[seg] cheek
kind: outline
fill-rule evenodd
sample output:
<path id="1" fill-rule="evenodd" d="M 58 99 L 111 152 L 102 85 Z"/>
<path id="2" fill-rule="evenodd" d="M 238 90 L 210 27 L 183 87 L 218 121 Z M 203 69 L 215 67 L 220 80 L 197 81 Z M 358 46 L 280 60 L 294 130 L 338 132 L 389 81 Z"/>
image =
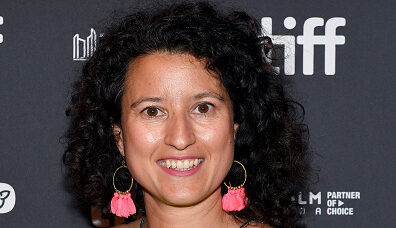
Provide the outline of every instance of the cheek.
<path id="1" fill-rule="evenodd" d="M 205 144 L 211 147 L 220 149 L 220 151 L 224 151 L 224 149 L 228 149 L 233 148 L 234 139 L 233 138 L 233 129 L 231 125 L 227 122 L 225 121 L 220 121 L 210 125 L 205 128 L 198 130 L 197 133 L 201 139 L 202 139 Z"/>
<path id="2" fill-rule="evenodd" d="M 227 172 L 233 160 L 234 154 L 234 143 L 233 130 L 232 126 L 229 122 L 225 121 L 221 121 L 211 125 L 203 129 L 198 130 L 199 134 L 199 138 L 201 139 L 201 144 L 209 154 L 209 158 L 211 162 L 214 166 L 217 171 L 222 172 Z"/>
<path id="3" fill-rule="evenodd" d="M 125 143 L 127 153 L 142 152 L 147 151 L 147 149 L 154 146 L 159 142 L 160 138 L 159 132 L 138 124 L 134 124 L 136 125 L 127 125 L 129 126 L 124 129 L 124 145 Z M 146 148 L 146 150 L 143 149 Z"/>
<path id="4" fill-rule="evenodd" d="M 127 122 L 123 130 L 124 135 L 124 145 L 125 155 L 132 174 L 135 174 L 138 169 L 143 170 L 150 166 L 152 154 L 156 151 L 161 141 L 161 135 L 159 130 L 151 128 L 137 122 L 129 121 L 129 123 Z"/>

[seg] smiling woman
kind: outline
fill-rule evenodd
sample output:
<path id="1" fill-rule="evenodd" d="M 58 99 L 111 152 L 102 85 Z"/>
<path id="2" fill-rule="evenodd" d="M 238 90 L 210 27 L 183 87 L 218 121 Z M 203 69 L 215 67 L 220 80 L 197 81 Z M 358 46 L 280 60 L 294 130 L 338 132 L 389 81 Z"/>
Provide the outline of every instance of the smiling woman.
<path id="1" fill-rule="evenodd" d="M 129 15 L 108 29 L 100 41 L 97 50 L 85 66 L 80 80 L 76 82 L 67 114 L 74 118 L 67 134 L 68 144 L 63 157 L 64 162 L 69 168 L 69 178 L 79 199 L 88 206 L 94 206 L 110 210 L 118 216 L 127 217 L 125 227 L 241 227 L 257 225 L 264 227 L 303 227 L 296 202 L 292 200 L 304 186 L 308 171 L 307 152 L 307 127 L 297 121 L 300 116 L 297 102 L 287 98 L 279 75 L 275 75 L 265 56 L 271 46 L 270 38 L 260 36 L 260 25 L 243 11 L 223 14 L 207 3 L 184 3 L 154 12 L 140 12 Z"/>
<path id="2" fill-rule="evenodd" d="M 132 175 L 149 194 L 144 195 L 146 204 L 153 204 L 157 200 L 169 203 L 184 211 L 183 206 L 196 205 L 197 209 L 205 205 L 201 203 L 215 192 L 220 197 L 221 191 L 220 186 L 231 166 L 233 159 L 235 133 L 238 124 L 233 122 L 231 102 L 225 89 L 217 78 L 205 69 L 205 64 L 189 54 L 173 54 L 165 52 L 160 53 L 155 52 L 150 54 L 139 57 L 133 61 L 126 74 L 124 94 L 121 103 L 122 107 L 121 124 L 114 127 L 115 133 L 118 137 L 118 147 L 121 153 L 125 157 Z M 216 208 L 200 208 L 199 211 L 205 211 Z M 168 213 L 164 210 L 159 210 L 154 214 Z M 207 207 L 215 202 L 208 202 Z M 195 161 L 196 167 L 192 169 Z"/>

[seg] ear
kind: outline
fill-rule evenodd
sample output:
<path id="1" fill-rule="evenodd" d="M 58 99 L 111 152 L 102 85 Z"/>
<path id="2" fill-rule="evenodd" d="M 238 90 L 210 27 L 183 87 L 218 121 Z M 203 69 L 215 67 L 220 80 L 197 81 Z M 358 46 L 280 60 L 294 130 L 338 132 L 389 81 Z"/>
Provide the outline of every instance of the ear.
<path id="1" fill-rule="evenodd" d="M 239 127 L 239 124 L 238 123 L 234 123 L 234 141 L 236 138 L 237 131 Z"/>
<path id="2" fill-rule="evenodd" d="M 113 134 L 115 138 L 117 145 L 118 148 L 122 156 L 125 157 L 124 150 L 123 138 L 123 134 L 121 126 L 118 124 L 114 124 L 112 125 L 113 129 Z"/>

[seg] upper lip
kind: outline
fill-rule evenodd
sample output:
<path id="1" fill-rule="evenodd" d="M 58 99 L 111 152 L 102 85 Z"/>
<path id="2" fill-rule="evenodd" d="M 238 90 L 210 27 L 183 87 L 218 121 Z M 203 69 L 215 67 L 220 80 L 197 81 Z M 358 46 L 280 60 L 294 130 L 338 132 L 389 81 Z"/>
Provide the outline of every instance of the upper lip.
<path id="1" fill-rule="evenodd" d="M 158 160 L 158 161 L 165 160 L 178 160 L 193 159 L 200 159 L 202 158 L 203 160 L 203 157 L 190 155 L 191 156 L 172 156 L 166 157 L 159 159 Z"/>

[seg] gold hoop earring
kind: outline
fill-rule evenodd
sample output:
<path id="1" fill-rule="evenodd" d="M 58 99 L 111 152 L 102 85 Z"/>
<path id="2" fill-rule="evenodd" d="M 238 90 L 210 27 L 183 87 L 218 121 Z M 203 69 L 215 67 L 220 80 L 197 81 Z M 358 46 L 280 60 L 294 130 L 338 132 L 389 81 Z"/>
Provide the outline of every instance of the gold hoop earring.
<path id="1" fill-rule="evenodd" d="M 235 162 L 242 166 L 245 176 L 244 180 L 242 184 L 235 187 L 232 187 L 230 183 L 230 185 L 227 185 L 224 181 L 224 185 L 228 188 L 228 193 L 223 196 L 222 200 L 222 204 L 223 210 L 227 212 L 232 211 L 239 211 L 245 208 L 248 199 L 245 194 L 244 189 L 244 187 L 243 187 L 246 182 L 247 176 L 247 172 L 244 166 L 241 162 L 235 160 L 232 162 Z"/>
<path id="2" fill-rule="evenodd" d="M 125 194 L 129 193 L 129 192 L 132 188 L 134 179 L 133 178 L 132 176 L 131 178 L 131 184 L 128 190 L 124 191 L 120 191 L 116 188 L 115 183 L 115 177 L 118 170 L 122 168 L 127 168 L 128 170 L 128 168 L 125 163 L 125 160 L 123 160 L 122 163 L 122 165 L 118 167 L 115 171 L 113 175 L 113 186 L 116 192 L 120 194 Z"/>
<path id="3" fill-rule="evenodd" d="M 224 185 L 229 189 L 235 190 L 241 188 L 242 188 L 246 181 L 247 177 L 247 172 L 244 166 L 241 162 L 235 160 L 232 162 L 235 162 L 242 166 L 242 169 L 243 167 L 245 177 L 243 183 L 240 185 L 236 187 L 234 187 L 227 185 L 224 181 Z"/>
<path id="4" fill-rule="evenodd" d="M 134 203 L 129 192 L 132 188 L 133 184 L 133 177 L 131 177 L 131 184 L 128 190 L 124 191 L 121 191 L 116 188 L 115 183 L 115 177 L 117 173 L 118 170 L 122 168 L 128 168 L 125 163 L 125 160 L 122 160 L 122 165 L 118 167 L 115 171 L 113 175 L 113 186 L 115 190 L 114 196 L 113 197 L 111 201 L 111 212 L 116 215 L 120 217 L 124 217 L 126 218 L 136 213 L 136 208 Z"/>

